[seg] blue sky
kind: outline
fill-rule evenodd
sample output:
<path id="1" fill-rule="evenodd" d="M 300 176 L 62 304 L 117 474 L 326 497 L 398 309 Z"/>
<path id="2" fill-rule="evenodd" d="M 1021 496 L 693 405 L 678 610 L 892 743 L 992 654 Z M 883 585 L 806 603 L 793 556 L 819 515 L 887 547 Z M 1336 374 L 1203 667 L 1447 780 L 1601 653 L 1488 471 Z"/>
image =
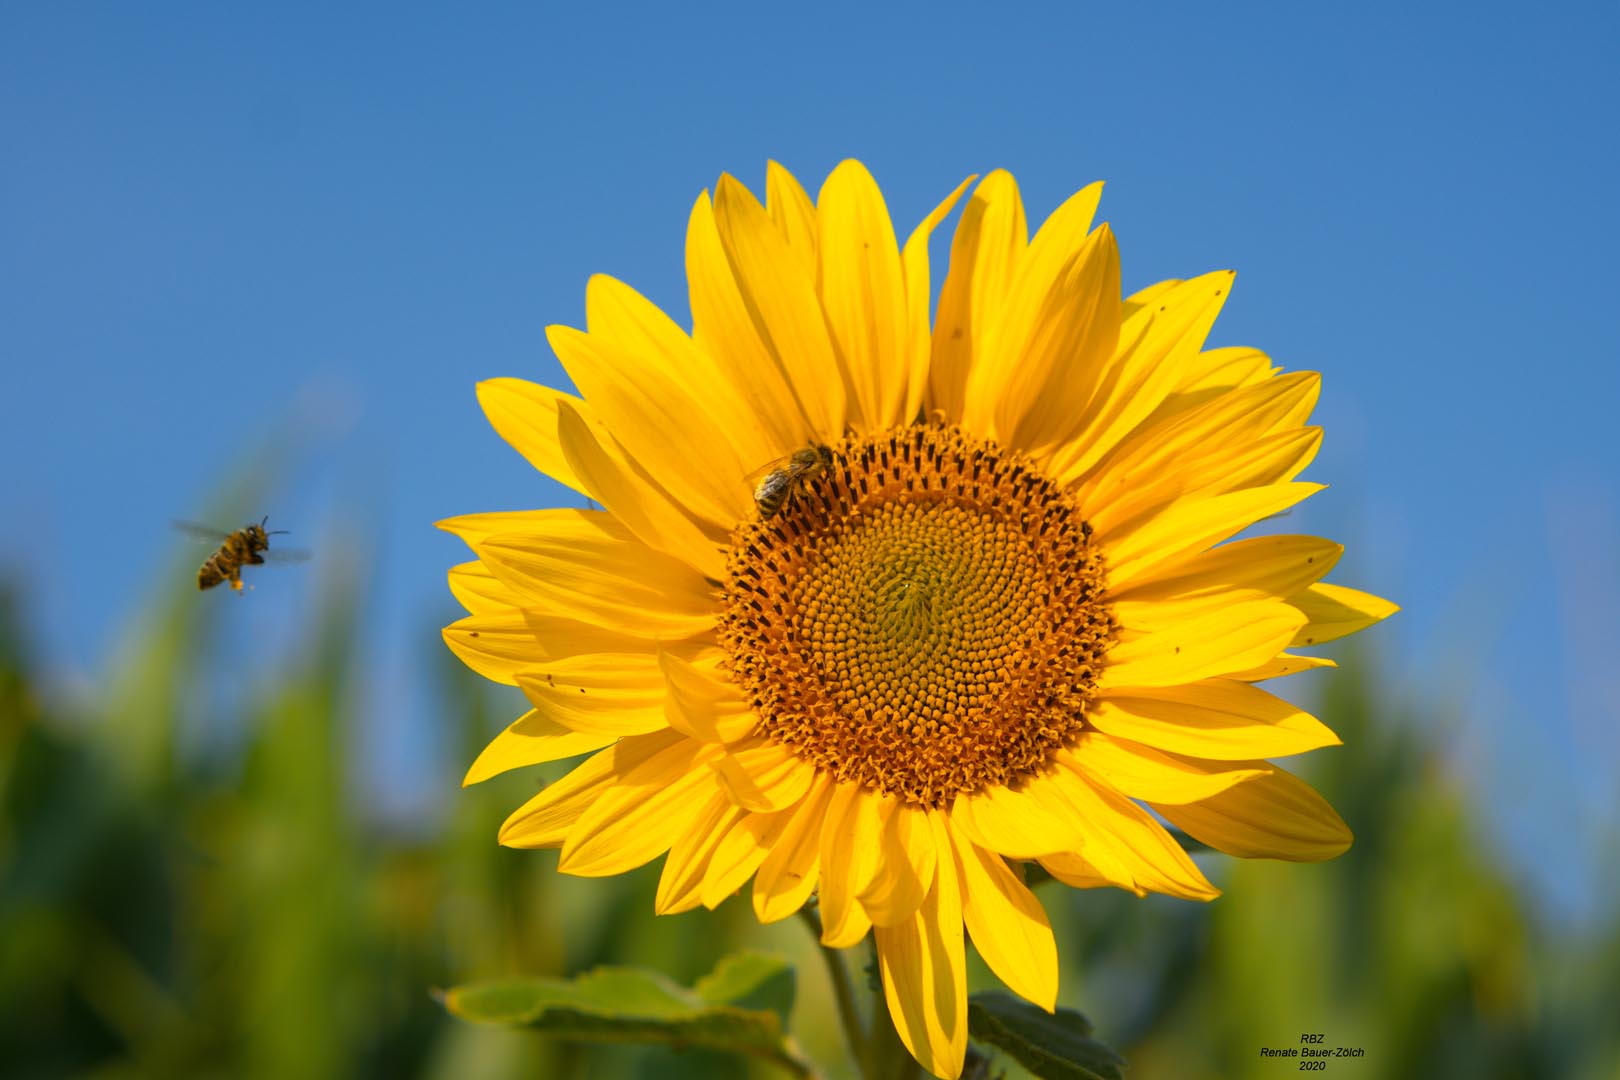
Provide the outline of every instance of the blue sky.
<path id="1" fill-rule="evenodd" d="M 841 157 L 861 157 L 880 181 L 902 234 L 966 174 L 1009 167 L 1037 218 L 1090 179 L 1108 180 L 1101 212 L 1119 234 L 1125 287 L 1232 266 L 1239 280 L 1212 342 L 1260 346 L 1286 367 L 1322 370 L 1325 449 L 1307 477 L 1331 483 L 1296 524 L 1349 542 L 1339 578 L 1399 600 L 1407 610 L 1374 635 L 1398 689 L 1443 716 L 1441 742 L 1509 849 L 1558 906 L 1579 905 L 1620 733 L 1620 471 L 1615 274 L 1620 11 L 1612 2 L 1533 12 L 1513 5 L 1244 7 L 1032 6 L 1016 11 L 913 5 L 879 14 L 823 4 L 791 18 L 756 7 L 585 10 L 585 5 L 484 5 L 450 14 L 389 5 L 362 9 L 8 5 L 0 15 L 0 354 L 6 469 L 0 568 L 26 576 L 44 652 L 69 684 L 87 686 L 143 600 L 192 582 L 156 578 L 177 555 L 169 518 L 200 515 L 257 441 L 289 446 L 260 509 L 320 554 L 357 543 L 375 586 L 366 727 L 374 780 L 400 805 L 429 805 L 462 768 L 439 751 L 423 673 L 451 607 L 442 574 L 463 552 L 430 522 L 455 513 L 553 504 L 563 494 L 499 443 L 476 408 L 474 381 L 504 374 L 561 382 L 543 327 L 582 321 L 586 276 L 612 272 L 685 320 L 682 235 L 692 199 L 725 170 L 760 188 L 767 158 L 783 161 L 813 190 Z M 286 642 L 320 574 L 312 567 L 266 580 L 245 600 L 213 594 L 237 633 Z"/>

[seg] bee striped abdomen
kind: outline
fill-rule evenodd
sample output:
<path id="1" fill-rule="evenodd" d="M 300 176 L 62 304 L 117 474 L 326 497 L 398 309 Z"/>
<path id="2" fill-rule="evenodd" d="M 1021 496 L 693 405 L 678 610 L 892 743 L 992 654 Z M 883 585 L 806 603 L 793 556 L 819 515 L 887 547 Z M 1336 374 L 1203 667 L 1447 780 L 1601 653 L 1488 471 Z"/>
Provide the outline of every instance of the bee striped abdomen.
<path id="1" fill-rule="evenodd" d="M 206 590 L 229 580 L 233 588 L 238 590 L 242 588 L 240 580 L 240 561 L 223 549 L 203 563 L 198 573 L 198 586 L 200 590 Z"/>

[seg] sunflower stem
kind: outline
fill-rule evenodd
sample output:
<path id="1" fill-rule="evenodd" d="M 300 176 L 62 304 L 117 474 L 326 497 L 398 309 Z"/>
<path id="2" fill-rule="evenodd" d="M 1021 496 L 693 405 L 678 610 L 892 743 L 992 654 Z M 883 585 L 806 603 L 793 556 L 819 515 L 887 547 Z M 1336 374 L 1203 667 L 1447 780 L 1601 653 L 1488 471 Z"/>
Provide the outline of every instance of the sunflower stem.
<path id="1" fill-rule="evenodd" d="M 854 991 L 840 951 L 821 943 L 822 927 L 818 916 L 809 906 L 799 909 L 799 914 L 814 936 L 829 974 L 841 1024 L 844 1029 L 855 1062 L 862 1076 L 869 1080 L 875 1080 L 878 1075 L 871 1071 L 870 1048 L 865 1029 L 855 1002 Z"/>

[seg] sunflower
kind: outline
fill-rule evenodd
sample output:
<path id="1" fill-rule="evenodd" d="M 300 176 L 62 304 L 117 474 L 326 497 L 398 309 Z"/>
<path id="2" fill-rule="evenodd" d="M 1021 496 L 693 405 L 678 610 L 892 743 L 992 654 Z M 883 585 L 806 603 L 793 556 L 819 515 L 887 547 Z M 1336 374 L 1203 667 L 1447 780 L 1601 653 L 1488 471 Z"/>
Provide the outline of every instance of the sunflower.
<path id="1" fill-rule="evenodd" d="M 444 630 L 450 648 L 482 675 L 520 688 L 532 706 L 477 757 L 468 784 L 520 766 L 591 755 L 508 817 L 498 839 L 514 848 L 560 847 L 562 872 L 612 876 L 665 855 L 655 906 L 660 914 L 719 904 L 748 883 L 759 919 L 782 920 L 818 894 L 824 945 L 846 948 L 873 934 L 891 1020 L 915 1059 L 941 1077 L 961 1072 L 967 1033 L 963 931 L 1010 989 L 1050 1011 L 1059 985 L 1051 924 L 1024 877 L 1027 862 L 1074 888 L 1109 886 L 1207 901 L 1219 893 L 1162 822 L 1232 856 L 1321 861 L 1346 850 L 1351 832 L 1319 793 L 1269 760 L 1339 743 L 1332 730 L 1256 684 L 1332 662 L 1289 652 L 1359 630 L 1396 610 L 1384 600 L 1322 581 L 1343 549 L 1303 534 L 1230 538 L 1321 489 L 1299 479 L 1322 435 L 1306 423 L 1320 388 L 1316 373 L 1284 373 L 1253 348 L 1203 348 L 1234 277 L 1226 271 L 1159 283 L 1122 300 L 1115 235 L 1093 221 L 1100 183 L 1074 194 L 1029 238 L 1016 182 L 1002 170 L 985 176 L 964 204 L 931 328 L 928 237 L 973 182 L 963 182 L 898 246 L 882 194 L 862 164 L 842 162 L 813 201 L 785 169 L 769 166 L 765 204 L 729 175 L 692 207 L 685 250 L 693 328 L 689 334 L 631 287 L 601 275 L 587 284 L 586 331 L 552 326 L 547 335 L 578 394 L 506 377 L 479 384 L 479 399 L 494 428 L 538 469 L 602 506 L 462 516 L 442 523 L 478 556 L 450 571 L 449 585 L 470 614 Z"/>

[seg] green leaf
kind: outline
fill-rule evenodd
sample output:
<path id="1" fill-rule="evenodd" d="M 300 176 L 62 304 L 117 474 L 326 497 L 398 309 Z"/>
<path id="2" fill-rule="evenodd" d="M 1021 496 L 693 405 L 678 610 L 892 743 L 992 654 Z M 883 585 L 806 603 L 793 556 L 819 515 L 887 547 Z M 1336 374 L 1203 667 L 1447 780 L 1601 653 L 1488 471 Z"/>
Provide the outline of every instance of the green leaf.
<path id="1" fill-rule="evenodd" d="M 770 1060 L 798 1075 L 809 1075 L 809 1066 L 798 1058 L 785 1030 L 795 991 L 794 970 L 782 959 L 754 953 L 741 953 L 726 958 L 690 990 L 653 971 L 626 967 L 599 967 L 573 979 L 537 977 L 491 981 L 448 990 L 441 998 L 451 1014 L 478 1023 L 527 1027 L 566 1039 L 622 1043 L 658 1043 L 680 1048 L 699 1047 L 745 1054 Z"/>
<path id="2" fill-rule="evenodd" d="M 969 1001 L 969 1031 L 971 1038 L 1002 1050 L 1043 1080 L 1123 1080 L 1124 1060 L 1104 1044 L 1090 1037 L 1093 1025 L 1079 1012 L 1060 1008 L 1053 1014 L 998 990 L 974 994 Z"/>
<path id="3" fill-rule="evenodd" d="M 744 952 L 724 957 L 713 972 L 698 980 L 694 987 L 696 994 L 711 1005 L 729 1005 L 751 1010 L 766 1010 L 776 1014 L 785 1032 L 795 995 L 795 973 L 793 968 L 780 958 L 760 953 Z"/>

